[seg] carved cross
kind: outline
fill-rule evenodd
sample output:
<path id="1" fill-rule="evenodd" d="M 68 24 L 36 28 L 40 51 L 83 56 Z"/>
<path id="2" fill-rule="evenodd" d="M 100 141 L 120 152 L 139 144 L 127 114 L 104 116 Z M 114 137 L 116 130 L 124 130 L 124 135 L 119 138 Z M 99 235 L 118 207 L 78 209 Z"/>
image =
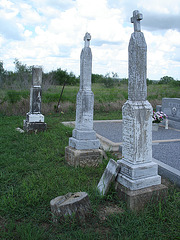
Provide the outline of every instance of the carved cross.
<path id="1" fill-rule="evenodd" d="M 133 17 L 131 17 L 131 23 L 134 23 L 134 31 L 140 32 L 141 31 L 140 20 L 144 19 L 143 18 L 143 15 L 141 13 L 140 14 L 138 10 L 134 10 L 136 11 L 133 11 Z"/>
<path id="2" fill-rule="evenodd" d="M 90 33 L 87 32 L 84 37 L 85 44 L 84 47 L 89 47 L 90 43 L 91 37 Z"/>

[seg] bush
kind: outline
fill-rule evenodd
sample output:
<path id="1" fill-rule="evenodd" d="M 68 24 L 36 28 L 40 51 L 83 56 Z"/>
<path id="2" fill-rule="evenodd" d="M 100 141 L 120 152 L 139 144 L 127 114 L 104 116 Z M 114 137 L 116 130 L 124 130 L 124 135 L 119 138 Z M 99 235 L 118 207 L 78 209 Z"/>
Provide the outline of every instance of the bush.
<path id="1" fill-rule="evenodd" d="M 120 83 L 128 85 L 128 78 L 123 78 L 120 82 Z"/>
<path id="2" fill-rule="evenodd" d="M 110 88 L 114 86 L 114 80 L 113 79 L 109 77 L 105 77 L 104 79 L 104 83 L 105 87 Z"/>
<path id="3" fill-rule="evenodd" d="M 13 104 L 14 103 L 18 102 L 21 98 L 20 94 L 18 94 L 20 93 L 13 90 L 7 92 L 7 97 L 6 97 L 9 102 Z"/>

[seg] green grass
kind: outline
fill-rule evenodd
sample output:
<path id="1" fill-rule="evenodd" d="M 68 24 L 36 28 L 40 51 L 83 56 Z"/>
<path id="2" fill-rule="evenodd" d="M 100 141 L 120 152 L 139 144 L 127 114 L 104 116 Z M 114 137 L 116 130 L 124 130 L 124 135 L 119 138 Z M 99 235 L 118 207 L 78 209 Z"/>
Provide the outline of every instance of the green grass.
<path id="1" fill-rule="evenodd" d="M 95 114 L 94 118 L 105 119 L 112 119 L 111 117 L 118 120 L 121 113 L 122 107 L 124 103 L 128 98 L 128 84 L 119 83 L 114 86 L 110 88 L 106 88 L 103 84 L 96 84 L 92 84 L 92 90 L 94 94 L 94 112 Z M 0 112 L 6 115 L 17 115 L 21 114 L 25 115 L 28 111 L 30 90 L 19 90 L 19 91 L 4 89 L 0 89 Z M 155 109 L 157 105 L 161 104 L 162 98 L 166 97 L 173 98 L 179 98 L 180 94 L 179 87 L 169 84 L 152 84 L 147 87 L 148 96 L 147 98 Z M 62 86 L 52 86 L 47 90 L 42 90 L 42 111 L 45 115 L 54 113 L 62 90 Z M 66 112 L 70 116 L 73 111 L 73 117 L 74 115 L 76 103 L 76 96 L 79 90 L 79 86 L 65 86 L 63 94 L 61 100 L 61 107 L 60 111 Z"/>
<path id="2" fill-rule="evenodd" d="M 135 213 L 127 210 L 123 202 L 119 201 L 112 185 L 106 197 L 100 198 L 96 193 L 95 189 L 108 161 L 104 160 L 102 164 L 96 168 L 74 168 L 67 165 L 64 158 L 65 148 L 68 144 L 68 140 L 72 133 L 72 129 L 61 124 L 61 120 L 69 120 L 70 115 L 65 114 L 60 116 L 54 115 L 46 116 L 45 120 L 48 126 L 47 132 L 35 134 L 22 134 L 14 130 L 17 127 L 21 127 L 24 117 L 16 116 L 0 116 L 0 124 L 1 128 L 0 135 L 0 195 L 0 238 L 6 240 L 12 239 L 33 240 L 80 239 L 84 240 L 105 239 L 168 239 L 179 239 L 180 234 L 179 230 L 180 216 L 180 203 L 179 199 L 180 195 L 176 188 L 170 188 L 168 198 L 163 203 L 151 204 L 145 208 L 143 212 Z M 50 200 L 56 197 L 68 193 L 66 192 L 86 191 L 90 199 L 93 211 L 92 216 L 85 222 L 78 222 L 75 218 L 67 219 L 59 225 L 52 222 L 50 210 Z M 120 206 L 125 212 L 108 216 L 105 221 L 100 220 L 99 215 L 99 209 L 110 204 Z M 108 158 L 112 157 L 111 153 L 107 152 Z"/>

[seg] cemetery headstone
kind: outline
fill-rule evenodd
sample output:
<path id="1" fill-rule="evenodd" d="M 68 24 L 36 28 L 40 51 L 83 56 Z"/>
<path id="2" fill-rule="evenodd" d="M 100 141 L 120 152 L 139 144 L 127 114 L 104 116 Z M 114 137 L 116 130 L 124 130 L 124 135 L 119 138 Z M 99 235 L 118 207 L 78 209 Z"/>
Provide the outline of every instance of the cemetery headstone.
<path id="1" fill-rule="evenodd" d="M 92 55 L 90 46 L 91 35 L 88 33 L 86 33 L 84 39 L 85 43 L 81 53 L 80 60 L 80 87 L 79 91 L 77 95 L 76 104 L 76 117 L 75 128 L 73 131 L 72 136 L 69 140 L 69 146 L 65 150 L 65 157 L 68 163 L 73 166 L 97 166 L 102 160 L 102 150 L 99 149 L 100 145 L 100 141 L 96 138 L 96 133 L 93 129 L 93 119 L 94 99 L 94 95 L 91 89 L 92 62 Z"/>
<path id="2" fill-rule="evenodd" d="M 100 194 L 102 195 L 106 195 L 109 189 L 110 185 L 115 179 L 116 178 L 120 168 L 120 166 L 117 162 L 112 159 L 109 160 L 111 161 L 109 161 L 105 170 L 98 184 L 97 188 Z"/>
<path id="3" fill-rule="evenodd" d="M 143 194 L 146 194 L 147 191 L 153 193 L 158 192 L 158 196 L 162 188 L 152 188 L 152 186 L 157 186 L 161 184 L 161 178 L 158 174 L 158 165 L 152 161 L 152 114 L 153 112 L 151 104 L 147 100 L 146 70 L 147 68 L 147 47 L 145 39 L 140 27 L 140 21 L 144 17 L 137 10 L 133 12 L 133 16 L 130 21 L 134 24 L 134 32 L 131 36 L 128 49 L 129 55 L 129 69 L 128 92 L 128 100 L 123 106 L 122 110 L 123 122 L 123 135 L 122 160 L 118 161 L 121 168 L 117 178 L 117 190 L 119 193 L 120 197 L 123 196 L 122 192 L 129 197 L 130 201 L 132 200 L 130 192 L 133 191 L 133 196 L 136 196 L 139 200 L 140 189 L 146 189 Z M 139 205 L 135 205 L 129 204 L 129 207 L 133 206 L 134 209 L 138 209 Z M 145 199 L 147 200 L 147 195 Z"/>
<path id="4" fill-rule="evenodd" d="M 170 127 L 180 129 L 180 98 L 163 98 L 162 101 L 162 110 L 166 115 L 167 113 L 168 119 L 169 128 Z"/>
<path id="5" fill-rule="evenodd" d="M 26 120 L 23 121 L 23 129 L 28 132 L 31 131 L 42 131 L 46 130 L 46 123 L 44 123 L 44 117 L 41 113 L 41 100 L 42 90 L 41 86 L 42 82 L 42 68 L 38 66 L 33 66 L 32 71 L 32 86 L 30 90 L 30 110 L 27 114 L 26 116 Z"/>

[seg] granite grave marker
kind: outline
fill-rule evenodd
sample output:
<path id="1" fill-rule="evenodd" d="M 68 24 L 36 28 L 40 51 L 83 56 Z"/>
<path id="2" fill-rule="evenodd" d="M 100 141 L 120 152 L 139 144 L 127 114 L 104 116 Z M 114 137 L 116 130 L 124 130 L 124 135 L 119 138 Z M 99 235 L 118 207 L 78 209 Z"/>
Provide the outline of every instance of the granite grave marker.
<path id="1" fill-rule="evenodd" d="M 99 149 L 100 145 L 100 141 L 96 138 L 96 133 L 93 129 L 93 119 L 94 99 L 94 95 L 91 89 L 92 62 L 92 55 L 90 46 L 91 35 L 88 33 L 86 33 L 84 39 L 84 47 L 82 50 L 80 58 L 80 87 L 79 91 L 77 95 L 76 104 L 76 117 L 75 128 L 73 131 L 72 136 L 69 140 L 69 146 L 65 150 L 65 157 L 68 163 L 69 164 L 75 166 L 97 166 L 98 163 L 101 162 L 102 155 L 102 151 Z"/>
<path id="2" fill-rule="evenodd" d="M 41 86 L 42 82 L 42 68 L 38 66 L 33 66 L 32 71 L 32 86 L 30 90 L 30 111 L 27 113 L 26 118 L 23 123 L 23 129 L 28 132 L 31 131 L 42 131 L 46 130 L 46 123 L 44 123 L 44 117 L 41 113 L 41 100 L 42 90 Z"/>
<path id="3" fill-rule="evenodd" d="M 147 100 L 147 87 L 146 82 L 147 60 L 147 47 L 145 39 L 140 27 L 140 21 L 143 18 L 141 13 L 137 10 L 133 12 L 133 15 L 131 21 L 134 25 L 134 31 L 131 36 L 128 49 L 129 55 L 129 69 L 128 92 L 128 100 L 123 106 L 122 110 L 123 122 L 123 135 L 122 160 L 117 161 L 119 162 L 121 169 L 117 178 L 117 189 L 122 196 L 122 191 L 133 191 L 134 195 L 136 190 L 138 199 L 138 190 L 145 189 L 149 190 L 152 186 L 156 186 L 161 184 L 161 178 L 158 174 L 158 165 L 152 161 L 152 116 L 153 110 L 151 104 Z M 130 197 L 129 192 L 126 192 L 127 197 Z M 138 206 L 134 206 L 134 208 L 138 208 Z"/>

